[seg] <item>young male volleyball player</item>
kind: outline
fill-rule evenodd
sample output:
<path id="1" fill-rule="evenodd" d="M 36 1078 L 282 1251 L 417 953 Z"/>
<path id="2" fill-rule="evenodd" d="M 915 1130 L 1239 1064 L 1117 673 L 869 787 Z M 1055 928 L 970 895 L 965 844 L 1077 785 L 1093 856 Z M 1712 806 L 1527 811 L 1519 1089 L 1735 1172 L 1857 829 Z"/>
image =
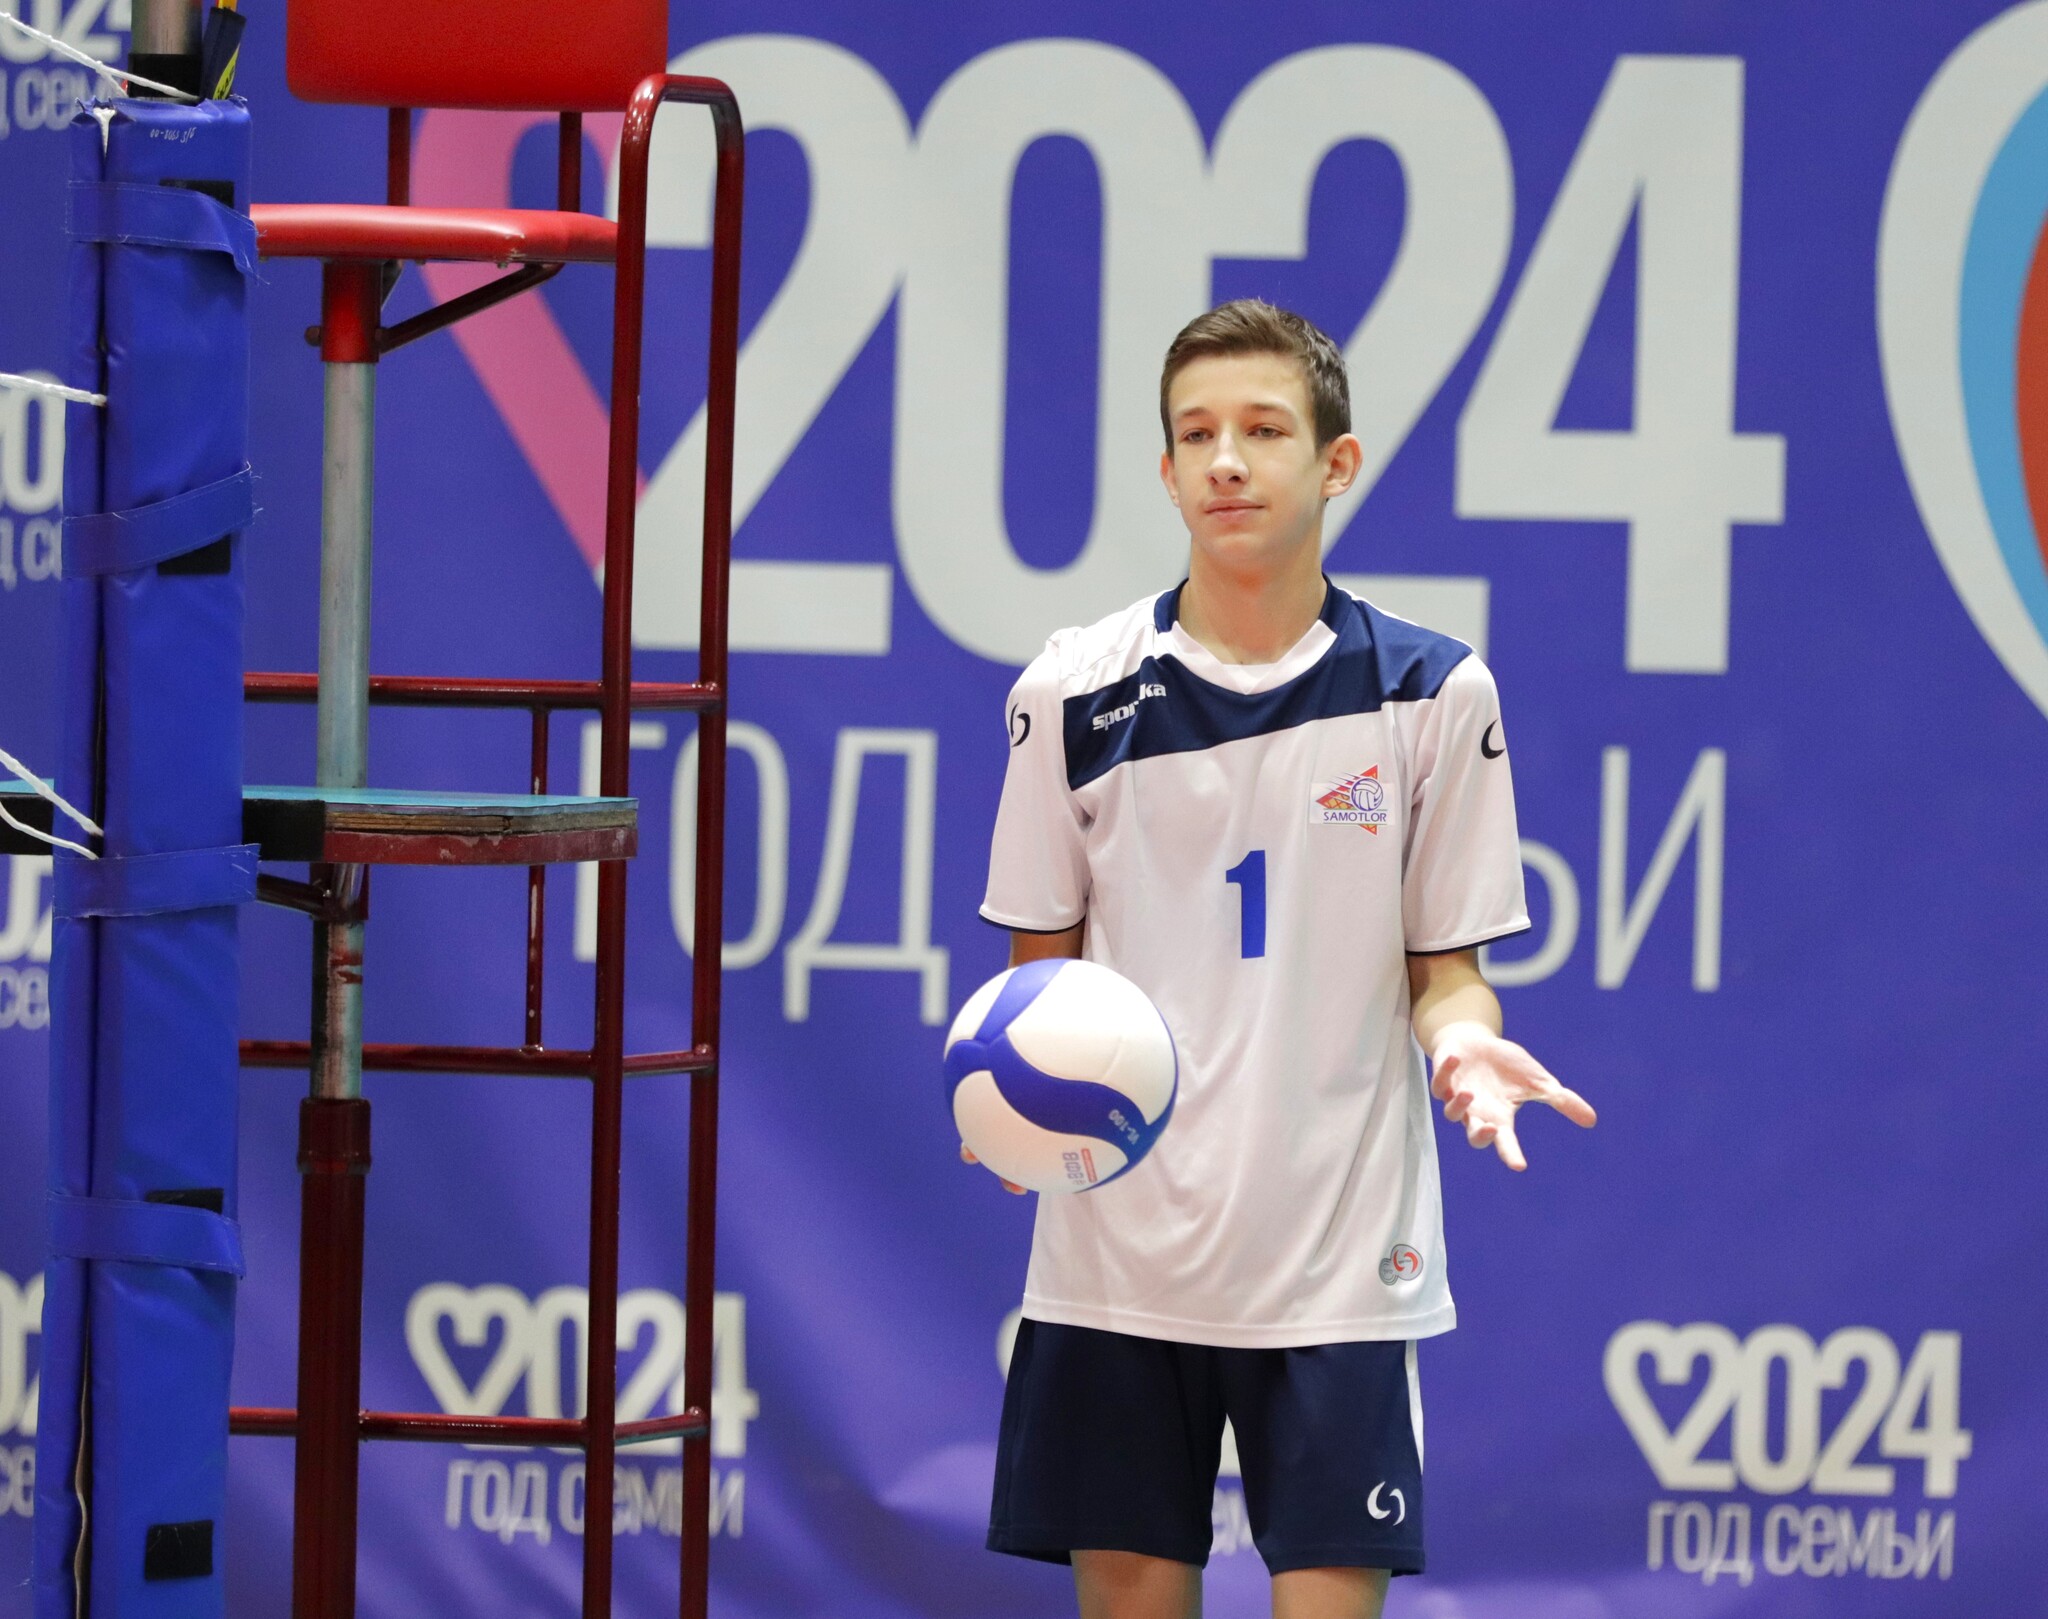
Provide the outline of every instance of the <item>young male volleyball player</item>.
<path id="1" fill-rule="evenodd" d="M 1520 1170 L 1515 1109 L 1538 1100 L 1589 1126 L 1594 1110 L 1501 1034 L 1501 1011 L 1476 962 L 1478 946 L 1527 929 L 1507 748 L 1492 677 L 1466 645 L 1385 613 L 1328 583 L 1320 567 L 1323 510 L 1360 469 L 1341 352 L 1302 318 L 1247 299 L 1194 319 L 1169 347 L 1162 378 L 1163 480 L 1191 535 L 1187 580 L 1089 627 L 1058 631 L 1016 684 L 1009 709 L 1011 748 L 982 916 L 1012 931 L 1011 961 L 1082 955 L 1120 971 L 1152 995 L 1175 1035 L 1181 1064 L 1177 1113 L 1155 1152 L 1128 1174 L 1085 1195 L 1042 1198 L 1003 1413 L 989 1546 L 1073 1566 L 1083 1619 L 1189 1619 L 1198 1613 L 1223 1422 L 1234 1425 L 1254 1541 L 1269 1566 L 1277 1619 L 1372 1619 L 1389 1575 L 1423 1569 L 1422 1422 L 1413 1343 L 1453 1327 L 1424 1051 L 1448 1117 Z"/>

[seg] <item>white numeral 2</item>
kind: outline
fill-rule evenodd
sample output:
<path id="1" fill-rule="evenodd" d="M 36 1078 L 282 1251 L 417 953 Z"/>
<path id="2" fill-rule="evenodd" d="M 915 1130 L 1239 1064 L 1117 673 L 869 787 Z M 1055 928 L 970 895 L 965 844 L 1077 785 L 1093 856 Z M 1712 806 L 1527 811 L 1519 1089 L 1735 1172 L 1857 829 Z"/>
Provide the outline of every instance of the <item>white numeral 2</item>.
<path id="1" fill-rule="evenodd" d="M 676 58 L 671 71 L 720 78 L 735 86 L 751 130 L 784 130 L 801 144 L 809 173 L 809 215 L 795 263 L 741 351 L 738 379 L 733 522 L 737 530 L 779 473 L 888 309 L 901 274 L 902 210 L 910 141 L 906 118 L 890 86 L 866 62 L 837 46 L 791 36 L 748 36 L 713 42 Z M 734 559 L 731 581 L 731 637 L 734 650 L 882 655 L 889 651 L 892 568 L 884 563 Z M 706 417 L 701 407 L 647 485 L 640 503 L 634 638 L 643 647 L 685 648 L 697 645 Z M 649 247 L 708 247 L 714 155 L 705 120 L 673 112 L 658 124 L 650 170 Z"/>

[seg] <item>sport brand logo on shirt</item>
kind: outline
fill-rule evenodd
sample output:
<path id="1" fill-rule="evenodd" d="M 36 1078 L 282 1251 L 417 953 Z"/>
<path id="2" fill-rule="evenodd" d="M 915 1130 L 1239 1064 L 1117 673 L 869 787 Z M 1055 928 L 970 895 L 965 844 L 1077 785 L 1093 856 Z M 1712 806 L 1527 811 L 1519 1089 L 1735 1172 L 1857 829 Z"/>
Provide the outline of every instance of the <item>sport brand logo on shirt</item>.
<path id="1" fill-rule="evenodd" d="M 1097 731 L 1106 731 L 1112 726 L 1132 718 L 1137 713 L 1140 703 L 1149 699 L 1167 697 L 1167 689 L 1163 683 L 1143 683 L 1138 688 L 1136 699 L 1094 716 L 1091 727 Z"/>
<path id="2" fill-rule="evenodd" d="M 1378 778 L 1377 764 L 1340 782 L 1317 782 L 1310 812 L 1310 824 L 1347 824 L 1357 826 L 1376 836 L 1389 820 L 1389 812 L 1385 807 L 1385 790 Z"/>

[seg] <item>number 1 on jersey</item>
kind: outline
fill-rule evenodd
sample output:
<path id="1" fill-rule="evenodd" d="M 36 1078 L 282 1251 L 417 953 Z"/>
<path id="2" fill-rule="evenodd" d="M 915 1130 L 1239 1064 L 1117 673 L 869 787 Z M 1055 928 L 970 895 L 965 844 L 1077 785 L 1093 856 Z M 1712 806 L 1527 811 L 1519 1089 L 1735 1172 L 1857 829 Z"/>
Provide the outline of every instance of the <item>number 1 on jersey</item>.
<path id="1" fill-rule="evenodd" d="M 1235 867 L 1225 873 L 1226 882 L 1241 887 L 1241 957 L 1245 959 L 1262 958 L 1265 952 L 1266 914 L 1266 874 L 1264 850 L 1253 850 Z"/>

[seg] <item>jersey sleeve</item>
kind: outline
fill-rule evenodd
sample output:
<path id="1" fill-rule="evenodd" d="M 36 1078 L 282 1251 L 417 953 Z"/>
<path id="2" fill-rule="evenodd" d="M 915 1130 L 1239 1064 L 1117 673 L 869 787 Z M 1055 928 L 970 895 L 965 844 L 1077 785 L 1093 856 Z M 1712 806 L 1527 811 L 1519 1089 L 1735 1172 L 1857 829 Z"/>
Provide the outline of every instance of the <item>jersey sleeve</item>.
<path id="1" fill-rule="evenodd" d="M 1529 926 L 1510 768 L 1493 677 L 1476 656 L 1467 656 L 1452 670 L 1435 698 L 1418 705 L 1411 747 L 1413 792 L 1403 878 L 1403 918 L 1406 948 L 1411 954 L 1459 950 L 1525 931 Z"/>
<path id="2" fill-rule="evenodd" d="M 1050 646 L 1028 666 L 1012 690 L 1007 707 L 1009 758 L 992 840 L 987 887 L 980 915 L 993 924 L 1024 931 L 1059 932 L 1078 924 L 1086 914 L 1089 886 L 1085 839 L 1087 821 L 1068 785 L 1057 655 Z"/>

